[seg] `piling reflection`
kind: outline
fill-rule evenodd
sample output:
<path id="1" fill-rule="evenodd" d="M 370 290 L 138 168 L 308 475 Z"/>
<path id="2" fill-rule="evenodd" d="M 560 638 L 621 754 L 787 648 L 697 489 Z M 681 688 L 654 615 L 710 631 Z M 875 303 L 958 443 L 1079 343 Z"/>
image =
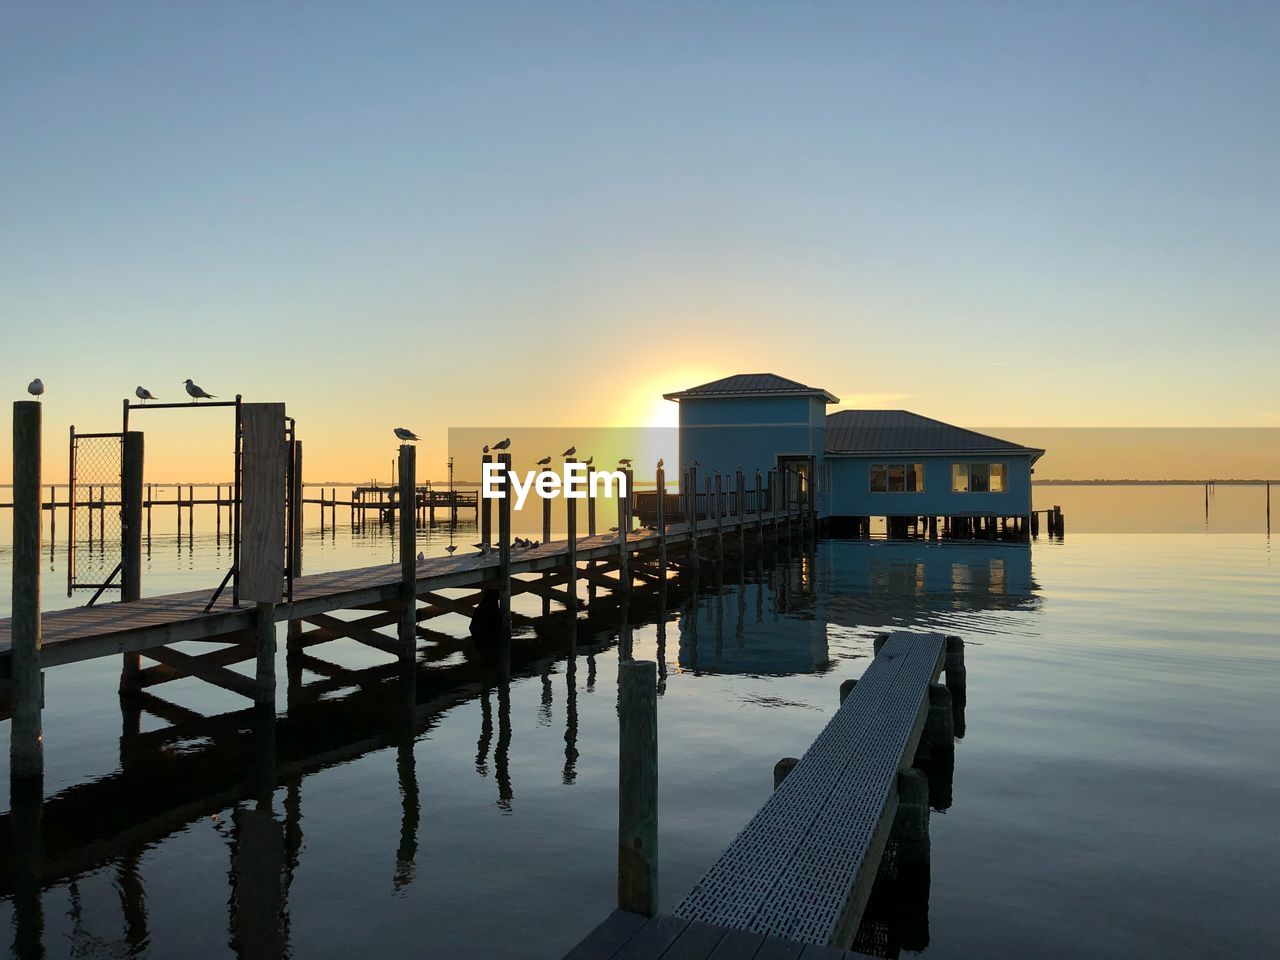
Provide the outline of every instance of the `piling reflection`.
<path id="1" fill-rule="evenodd" d="M 527 682 L 536 692 L 536 724 L 555 722 L 555 670 L 563 668 L 563 759 L 557 780 L 567 786 L 579 781 L 579 695 L 595 691 L 602 653 L 616 642 L 623 658 L 651 639 L 656 645 L 658 693 L 663 693 L 676 670 L 715 673 L 820 673 L 833 668 L 829 626 L 872 628 L 882 621 L 879 593 L 910 587 L 912 614 L 921 621 L 946 613 L 1034 604 L 1029 552 L 1016 545 L 935 545 L 923 543 L 819 543 L 797 537 L 743 554 L 727 542 L 722 562 L 673 557 L 669 572 L 617 593 L 602 590 L 578 613 L 518 619 L 514 638 L 476 629 L 462 638 L 419 627 L 418 661 L 406 669 L 392 663 L 350 669 L 317 654 L 316 647 L 288 649 L 284 713 L 244 709 L 207 717 L 149 690 L 120 698 L 119 769 L 42 800 L 40 793 L 14 788 L 9 812 L 0 816 L 0 893 L 13 903 L 12 954 L 21 958 L 46 956 L 45 891 L 106 866 L 113 870 L 120 908 L 116 955 L 141 956 L 152 947 L 143 849 L 231 807 L 222 828 L 229 847 L 226 894 L 228 943 L 238 957 L 280 957 L 291 951 L 289 894 L 303 855 L 303 782 L 322 771 L 379 750 L 393 750 L 400 806 L 399 836 L 388 872 L 392 891 L 403 891 L 416 880 L 424 817 L 416 747 L 447 710 L 475 700 L 478 717 L 474 770 L 502 815 L 518 812 L 513 756 L 522 743 L 513 716 L 513 685 Z M 927 943 L 928 868 L 906 867 L 899 857 L 884 900 L 894 944 Z M 929 804 L 939 811 L 950 806 L 954 755 L 935 750 L 917 761 L 929 778 Z M 948 671 L 955 735 L 964 735 L 965 684 Z M 905 902 L 923 891 L 923 907 L 906 912 Z"/>

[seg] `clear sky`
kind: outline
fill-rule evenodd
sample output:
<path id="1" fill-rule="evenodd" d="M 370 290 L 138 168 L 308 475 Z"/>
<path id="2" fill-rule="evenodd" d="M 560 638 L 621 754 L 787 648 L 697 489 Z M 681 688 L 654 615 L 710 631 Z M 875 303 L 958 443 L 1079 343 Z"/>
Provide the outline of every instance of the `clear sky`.
<path id="1" fill-rule="evenodd" d="M 424 472 L 441 474 L 449 425 L 617 424 L 661 420 L 659 393 L 730 373 L 768 370 L 832 390 L 849 406 L 896 406 L 967 425 L 1280 425 L 1280 6 L 1273 3 L 815 3 L 809 2 L 553 3 L 10 3 L 0 6 L 0 381 L 18 399 L 32 375 L 45 378 L 49 477 L 64 475 L 66 427 L 115 429 L 120 399 L 141 382 L 167 400 L 189 376 L 217 395 L 286 401 L 307 443 L 308 479 L 358 478 L 386 471 L 397 423 L 424 434 Z M 148 415 L 148 474 L 169 480 L 225 477 L 228 445 L 209 415 Z M 0 480 L 9 470 L 9 430 L 0 431 Z"/>

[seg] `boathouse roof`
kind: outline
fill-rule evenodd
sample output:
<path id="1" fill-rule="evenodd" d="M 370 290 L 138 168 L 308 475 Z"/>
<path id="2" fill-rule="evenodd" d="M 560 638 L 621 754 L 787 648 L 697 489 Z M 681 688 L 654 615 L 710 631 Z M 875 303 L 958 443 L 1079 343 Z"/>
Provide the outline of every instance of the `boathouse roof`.
<path id="1" fill-rule="evenodd" d="M 796 396 L 811 396 L 823 398 L 827 403 L 838 403 L 838 398 L 826 390 L 810 386 L 770 373 L 735 374 L 734 375 L 679 391 L 663 394 L 665 399 L 672 400 L 718 398 L 746 398 Z"/>
<path id="2" fill-rule="evenodd" d="M 905 410 L 845 410 L 827 414 L 825 454 L 832 456 L 860 456 L 898 454 L 1023 454 L 1042 455 L 1044 451 L 959 427 Z"/>

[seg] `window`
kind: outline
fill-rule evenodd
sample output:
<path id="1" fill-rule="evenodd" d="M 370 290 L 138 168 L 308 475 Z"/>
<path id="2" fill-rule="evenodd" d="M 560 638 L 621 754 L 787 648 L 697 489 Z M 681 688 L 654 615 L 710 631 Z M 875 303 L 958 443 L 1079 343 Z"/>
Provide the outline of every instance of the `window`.
<path id="1" fill-rule="evenodd" d="M 1007 491 L 1007 463 L 952 463 L 952 492 L 990 492 L 1001 493 Z"/>
<path id="2" fill-rule="evenodd" d="M 922 463 L 872 464 L 870 468 L 870 492 L 916 493 L 924 491 L 924 472 Z"/>
<path id="3" fill-rule="evenodd" d="M 887 478 L 886 467 L 881 464 L 873 464 L 870 469 L 870 488 L 871 492 L 886 492 L 888 488 L 887 485 Z"/>

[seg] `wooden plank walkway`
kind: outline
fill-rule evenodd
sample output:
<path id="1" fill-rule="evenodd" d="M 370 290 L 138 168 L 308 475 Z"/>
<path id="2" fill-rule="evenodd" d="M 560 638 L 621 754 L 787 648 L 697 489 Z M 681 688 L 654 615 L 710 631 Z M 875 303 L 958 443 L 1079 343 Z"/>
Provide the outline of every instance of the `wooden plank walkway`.
<path id="1" fill-rule="evenodd" d="M 855 933 L 897 810 L 897 786 L 900 767 L 911 764 L 928 716 L 930 685 L 942 670 L 946 644 L 942 634 L 894 632 L 834 716 L 772 796 L 676 909 L 676 916 L 816 945 L 849 942 Z"/>
<path id="2" fill-rule="evenodd" d="M 210 589 L 46 612 L 42 616 L 41 668 L 145 649 L 171 643 L 215 638 L 254 627 L 254 605 L 234 606 L 225 593 L 207 614 L 204 609 L 214 591 Z M 303 576 L 294 581 L 293 601 L 276 604 L 276 621 L 286 621 L 337 610 L 395 601 L 400 597 L 400 564 L 386 564 Z M 417 565 L 418 595 L 447 589 L 483 586 L 499 574 L 499 559 L 496 547 L 487 554 L 431 558 Z M 513 576 L 552 570 L 567 565 L 568 540 L 559 540 L 511 553 L 510 572 Z M 577 538 L 576 553 L 578 562 L 615 559 L 619 552 L 617 533 Z M 767 527 L 789 519 L 786 513 L 767 513 L 760 516 L 723 517 L 723 533 L 754 529 L 758 522 Z M 656 530 L 646 529 L 627 535 L 628 555 L 656 549 L 661 538 Z M 9 675 L 10 620 L 0 618 L 0 678 Z M 666 535 L 667 545 L 689 542 L 691 535 L 688 523 L 668 524 Z M 701 520 L 696 530 L 699 541 L 719 536 L 715 520 Z"/>
<path id="3" fill-rule="evenodd" d="M 853 942 L 899 810 L 899 779 L 912 764 L 931 711 L 931 686 L 946 664 L 947 640 L 939 633 L 893 632 L 825 728 L 754 817 L 672 913 L 651 918 L 616 910 L 569 953 L 565 960 L 711 958 L 848 958 L 861 956 L 838 947 Z M 927 792 L 911 802 L 927 805 Z"/>

